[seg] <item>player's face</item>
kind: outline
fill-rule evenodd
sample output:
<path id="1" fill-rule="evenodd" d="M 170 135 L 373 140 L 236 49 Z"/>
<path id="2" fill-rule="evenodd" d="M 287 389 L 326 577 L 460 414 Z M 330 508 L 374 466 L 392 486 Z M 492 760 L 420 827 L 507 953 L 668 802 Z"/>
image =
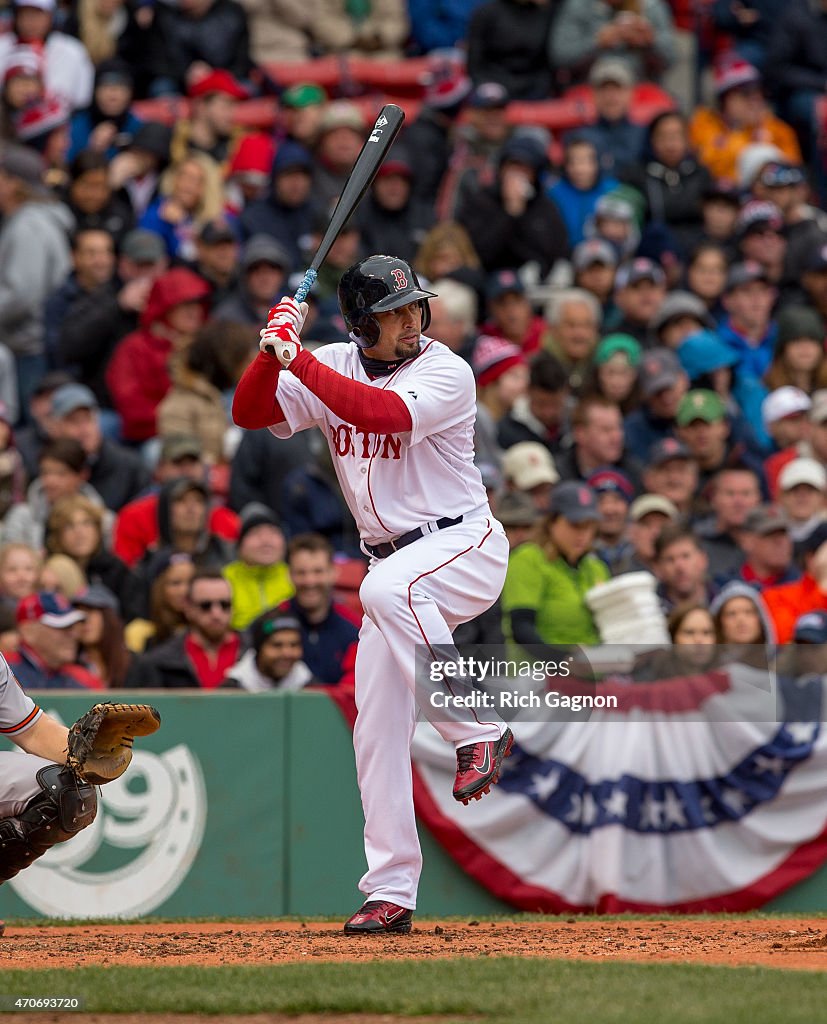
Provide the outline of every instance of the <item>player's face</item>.
<path id="1" fill-rule="evenodd" d="M 422 321 L 422 312 L 419 302 L 413 302 L 388 312 L 375 314 L 380 326 L 380 340 L 368 350 L 372 357 L 390 361 L 397 359 L 411 358 L 418 353 Z"/>

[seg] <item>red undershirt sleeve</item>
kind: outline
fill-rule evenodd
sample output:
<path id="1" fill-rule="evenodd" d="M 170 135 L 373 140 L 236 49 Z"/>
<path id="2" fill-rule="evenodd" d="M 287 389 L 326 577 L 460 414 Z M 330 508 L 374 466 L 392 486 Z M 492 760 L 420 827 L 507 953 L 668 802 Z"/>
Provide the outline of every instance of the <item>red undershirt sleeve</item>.
<path id="1" fill-rule="evenodd" d="M 278 402 L 276 395 L 278 376 L 283 368 L 275 357 L 260 352 L 256 358 L 246 369 L 237 386 L 233 400 L 232 412 L 233 420 L 238 426 L 248 429 L 258 429 L 285 422 L 285 415 Z"/>
<path id="2" fill-rule="evenodd" d="M 401 397 L 393 392 L 371 387 L 363 383 L 348 378 L 322 363 L 306 350 L 302 350 L 290 365 L 291 372 L 339 418 L 357 428 L 377 433 L 402 433 L 410 431 L 413 425 L 410 412 Z"/>

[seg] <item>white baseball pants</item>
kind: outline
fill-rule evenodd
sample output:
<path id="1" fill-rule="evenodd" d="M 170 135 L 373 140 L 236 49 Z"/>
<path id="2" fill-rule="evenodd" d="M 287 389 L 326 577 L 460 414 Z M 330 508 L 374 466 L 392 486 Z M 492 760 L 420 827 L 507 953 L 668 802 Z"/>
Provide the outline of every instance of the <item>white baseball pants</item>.
<path id="1" fill-rule="evenodd" d="M 414 910 L 422 861 L 414 813 L 410 748 L 418 711 L 415 683 L 415 654 L 417 646 L 452 647 L 452 629 L 484 612 L 498 598 L 504 582 L 508 560 L 508 542 L 501 525 L 487 512 L 426 536 L 382 560 L 374 560 L 359 592 L 365 615 L 360 633 L 355 672 L 358 716 L 353 734 L 357 773 L 365 820 L 364 840 L 368 869 L 358 886 L 368 899 L 386 900 Z M 499 739 L 506 727 L 495 711 L 462 714 L 463 721 L 445 721 L 445 714 L 424 706 L 420 709 L 446 741 L 456 746 Z"/>

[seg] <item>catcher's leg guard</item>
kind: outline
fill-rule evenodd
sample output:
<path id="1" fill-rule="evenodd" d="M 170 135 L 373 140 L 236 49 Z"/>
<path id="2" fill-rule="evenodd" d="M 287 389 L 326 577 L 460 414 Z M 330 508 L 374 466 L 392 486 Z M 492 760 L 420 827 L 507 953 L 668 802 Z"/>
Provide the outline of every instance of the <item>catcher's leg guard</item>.
<path id="1" fill-rule="evenodd" d="M 43 792 L 33 797 L 18 816 L 0 819 L 0 883 L 13 877 L 56 844 L 66 841 L 93 822 L 97 811 L 97 796 L 93 786 L 78 781 L 72 772 L 64 766 L 53 764 L 41 768 L 35 776 Z"/>

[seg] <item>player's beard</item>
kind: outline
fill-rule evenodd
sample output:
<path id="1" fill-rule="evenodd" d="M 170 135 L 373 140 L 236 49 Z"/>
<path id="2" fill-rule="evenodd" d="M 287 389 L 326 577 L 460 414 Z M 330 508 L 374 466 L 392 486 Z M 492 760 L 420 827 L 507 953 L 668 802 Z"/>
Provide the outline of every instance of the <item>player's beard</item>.
<path id="1" fill-rule="evenodd" d="M 415 340 L 409 341 L 400 340 L 396 342 L 395 351 L 395 359 L 406 360 L 412 358 L 418 354 L 420 349 L 419 336 Z"/>

